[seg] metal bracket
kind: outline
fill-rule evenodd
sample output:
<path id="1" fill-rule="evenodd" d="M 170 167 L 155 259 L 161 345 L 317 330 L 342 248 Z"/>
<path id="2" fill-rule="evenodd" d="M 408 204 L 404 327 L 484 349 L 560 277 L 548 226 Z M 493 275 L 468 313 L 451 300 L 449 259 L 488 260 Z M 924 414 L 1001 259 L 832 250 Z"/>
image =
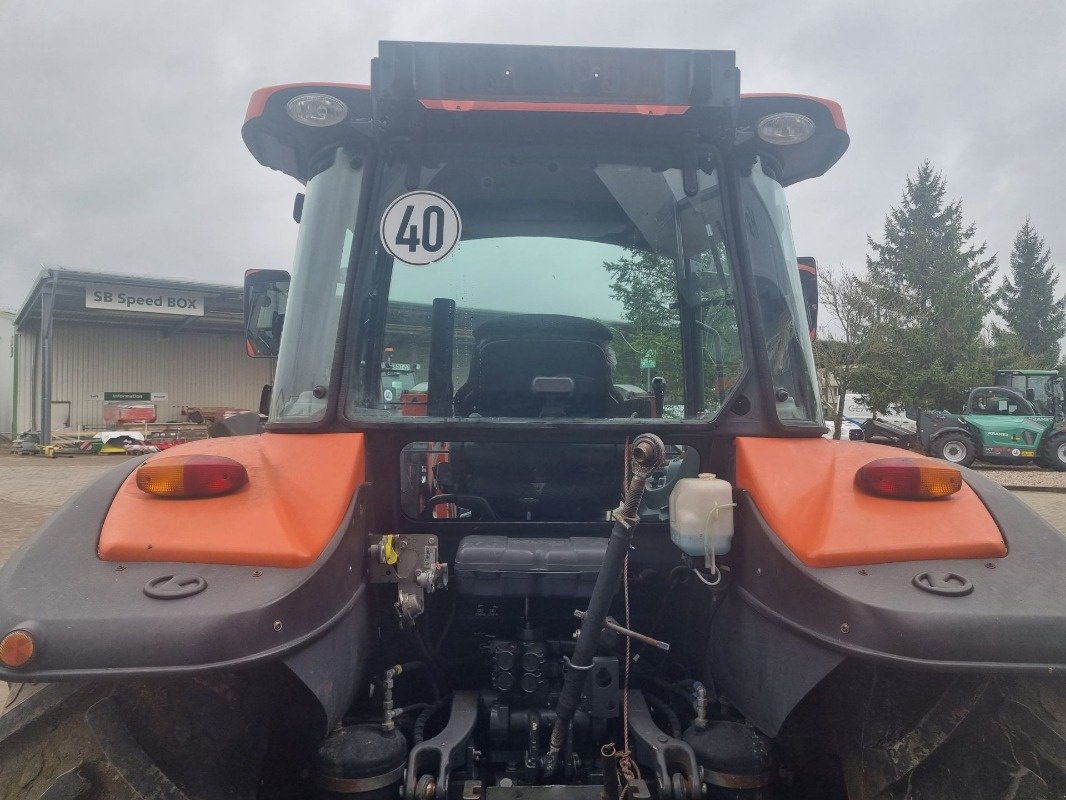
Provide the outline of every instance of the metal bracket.
<path id="1" fill-rule="evenodd" d="M 669 800 L 692 800 L 700 795 L 700 775 L 694 752 L 688 744 L 667 734 L 657 726 L 651 716 L 649 708 L 642 692 L 634 690 L 630 693 L 629 706 L 629 726 L 633 737 L 633 749 L 638 762 L 654 765 L 660 789 L 660 797 Z"/>
<path id="2" fill-rule="evenodd" d="M 478 694 L 476 690 L 461 690 L 454 693 L 448 722 L 444 730 L 431 739 L 415 745 L 409 754 L 404 796 L 408 800 L 430 800 L 447 798 L 449 777 L 453 770 L 464 765 L 466 761 L 466 748 L 475 726 L 478 708 Z M 429 796 L 420 796 L 417 788 L 420 783 L 426 788 L 423 793 Z M 435 775 L 435 780 L 421 781 L 422 776 Z"/>
<path id="3" fill-rule="evenodd" d="M 618 718 L 620 712 L 619 703 L 619 666 L 618 659 L 613 656 L 596 656 L 593 660 L 590 673 L 586 681 L 585 693 L 589 701 L 589 713 L 593 718 L 608 719 Z"/>
<path id="4" fill-rule="evenodd" d="M 395 606 L 402 622 L 411 623 L 424 611 L 425 595 L 448 585 L 448 566 L 439 562 L 438 538 L 431 534 L 387 534 L 383 536 L 369 535 L 370 557 L 368 561 L 368 580 L 372 583 L 395 583 L 398 588 L 398 599 Z"/>

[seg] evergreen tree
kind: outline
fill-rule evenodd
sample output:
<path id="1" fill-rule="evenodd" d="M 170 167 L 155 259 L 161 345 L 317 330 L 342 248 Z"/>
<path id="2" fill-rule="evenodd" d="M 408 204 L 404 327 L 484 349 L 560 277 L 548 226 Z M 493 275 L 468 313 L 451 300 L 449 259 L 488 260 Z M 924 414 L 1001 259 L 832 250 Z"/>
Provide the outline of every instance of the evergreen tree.
<path id="1" fill-rule="evenodd" d="M 647 376 L 640 366 L 642 355 L 650 351 L 656 361 L 655 374 L 663 376 L 667 380 L 668 399 L 671 404 L 682 402 L 683 390 L 680 341 L 678 336 L 679 316 L 676 304 L 677 294 L 673 260 L 653 253 L 631 250 L 616 261 L 604 263 L 604 267 L 610 275 L 612 294 L 622 305 L 624 326 L 612 328 L 617 365 L 614 371 L 614 382 L 645 386 Z"/>
<path id="2" fill-rule="evenodd" d="M 999 293 L 999 303 L 996 310 L 1006 323 L 1006 331 L 997 330 L 997 340 L 1009 339 L 1011 335 L 1016 338 L 1024 356 L 1032 367 L 1050 368 L 1058 363 L 1060 352 L 1060 341 L 1066 332 L 1066 298 L 1054 299 L 1058 276 L 1042 237 L 1038 233 L 1027 218 L 1015 239 L 1010 262 L 1010 277 L 1005 278 Z"/>
<path id="3" fill-rule="evenodd" d="M 985 316 L 990 309 L 989 288 L 995 267 L 995 256 L 985 257 L 986 245 L 974 245 L 975 226 L 964 224 L 960 201 L 947 202 L 945 179 L 926 160 L 913 178 L 908 176 L 901 204 L 891 210 L 886 220 L 882 243 L 867 237 L 873 255 L 867 257 L 867 286 L 875 308 L 879 337 L 868 355 L 868 367 L 856 374 L 856 389 L 869 396 L 873 408 L 881 410 L 894 403 L 920 408 L 955 408 L 960 393 L 970 386 L 989 382 L 992 357 L 982 335 Z"/>
<path id="4" fill-rule="evenodd" d="M 611 326 L 617 363 L 613 373 L 615 382 L 645 386 L 648 375 L 640 366 L 642 354 L 651 352 L 656 364 L 651 375 L 665 378 L 667 411 L 684 403 L 684 382 L 676 269 L 674 260 L 667 256 L 639 250 L 629 250 L 621 258 L 602 266 L 610 274 L 612 295 L 623 306 L 622 326 Z M 703 291 L 700 312 L 700 339 L 704 355 L 705 384 L 703 395 L 709 411 L 717 407 L 718 389 L 727 390 L 740 375 L 743 365 L 737 322 L 732 300 L 724 287 Z"/>

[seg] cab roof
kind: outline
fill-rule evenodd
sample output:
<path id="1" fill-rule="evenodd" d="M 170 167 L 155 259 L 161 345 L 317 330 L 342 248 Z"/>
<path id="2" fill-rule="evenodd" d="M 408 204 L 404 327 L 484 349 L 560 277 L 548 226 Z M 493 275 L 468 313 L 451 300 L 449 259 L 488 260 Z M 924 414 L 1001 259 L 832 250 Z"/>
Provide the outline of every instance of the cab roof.
<path id="1" fill-rule="evenodd" d="M 792 94 L 740 95 L 740 74 L 732 51 L 669 50 L 401 42 L 383 41 L 371 66 L 371 84 L 307 83 L 267 87 L 252 94 L 241 135 L 257 161 L 306 183 L 320 153 L 347 143 L 425 130 L 437 123 L 439 130 L 455 131 L 460 126 L 444 124 L 461 116 L 464 130 L 492 128 L 524 116 L 562 132 L 572 126 L 603 140 L 628 138 L 653 132 L 670 140 L 703 140 L 721 150 L 733 147 L 769 158 L 782 185 L 823 174 L 845 151 L 849 142 L 841 106 L 829 100 Z M 803 115 L 812 130 L 805 140 L 787 145 L 760 139 L 760 123 L 772 115 Z"/>

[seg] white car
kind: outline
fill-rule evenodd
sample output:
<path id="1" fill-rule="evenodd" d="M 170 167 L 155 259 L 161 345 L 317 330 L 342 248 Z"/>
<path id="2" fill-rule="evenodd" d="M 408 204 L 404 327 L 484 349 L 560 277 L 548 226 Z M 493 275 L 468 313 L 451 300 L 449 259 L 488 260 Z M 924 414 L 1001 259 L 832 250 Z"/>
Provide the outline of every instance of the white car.
<path id="1" fill-rule="evenodd" d="M 840 440 L 845 441 L 863 441 L 864 435 L 859 423 L 845 416 L 842 420 Z M 826 421 L 827 427 L 827 433 L 823 435 L 823 438 L 833 440 L 834 422 L 833 418 Z"/>
<path id="2" fill-rule="evenodd" d="M 858 424 L 875 416 L 869 407 L 861 401 L 859 394 L 847 393 L 845 397 L 844 412 L 851 421 Z M 912 433 L 916 433 L 916 421 L 908 418 L 903 408 L 896 406 L 890 408 L 888 414 L 877 415 L 878 420 L 889 423 Z"/>

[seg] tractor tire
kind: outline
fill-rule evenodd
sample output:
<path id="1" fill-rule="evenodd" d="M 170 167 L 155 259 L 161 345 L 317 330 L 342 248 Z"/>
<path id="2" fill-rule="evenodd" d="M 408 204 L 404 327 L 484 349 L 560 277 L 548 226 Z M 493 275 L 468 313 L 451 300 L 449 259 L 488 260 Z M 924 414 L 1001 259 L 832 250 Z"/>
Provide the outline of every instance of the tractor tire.
<path id="1" fill-rule="evenodd" d="M 1042 466 L 1059 471 L 1066 471 L 1066 433 L 1059 433 L 1049 438 L 1042 451 L 1040 462 Z"/>
<path id="2" fill-rule="evenodd" d="M 852 672 L 844 693 L 849 703 L 844 703 L 839 694 L 829 700 L 835 709 L 840 760 L 848 800 L 1057 800 L 1066 796 L 1066 676 L 1027 676 L 980 674 L 924 674 L 892 669 L 866 668 Z"/>
<path id="3" fill-rule="evenodd" d="M 256 797 L 261 764 L 266 747 L 264 718 L 241 707 L 236 698 L 244 696 L 238 678 L 220 678 L 159 681 L 28 684 L 13 684 L 0 718 L 0 800 L 36 798 L 79 798 L 83 800 L 158 798 L 162 800 L 210 800 L 226 798 L 249 800 Z"/>
<path id="4" fill-rule="evenodd" d="M 930 448 L 931 455 L 958 466 L 969 467 L 977 457 L 977 448 L 972 438 L 964 433 L 950 432 L 941 435 L 934 439 Z"/>

